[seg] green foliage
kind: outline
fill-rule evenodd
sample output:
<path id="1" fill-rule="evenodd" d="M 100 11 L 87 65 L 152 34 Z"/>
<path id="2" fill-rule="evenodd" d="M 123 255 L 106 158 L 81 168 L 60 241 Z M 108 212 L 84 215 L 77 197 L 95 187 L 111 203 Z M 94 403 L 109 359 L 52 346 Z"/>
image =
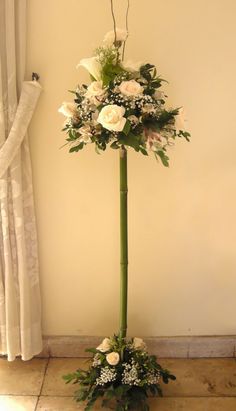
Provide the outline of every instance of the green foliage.
<path id="1" fill-rule="evenodd" d="M 131 128 L 131 124 L 129 120 L 126 120 L 126 122 L 124 128 L 122 132 L 123 132 L 127 137 L 129 133 Z"/>
<path id="2" fill-rule="evenodd" d="M 75 152 L 77 152 L 83 149 L 84 145 L 84 143 L 82 142 L 77 145 L 70 148 L 69 151 L 70 153 Z"/>
<path id="3" fill-rule="evenodd" d="M 128 135 L 122 134 L 121 133 L 118 142 L 119 140 L 120 145 L 123 145 L 131 147 L 136 151 L 138 152 L 140 147 L 141 139 L 141 137 L 134 134 L 130 132 Z"/>
<path id="4" fill-rule="evenodd" d="M 178 137 L 184 137 L 189 143 L 190 139 L 190 135 L 191 136 L 189 132 L 181 130 L 178 132 Z"/>
<path id="5" fill-rule="evenodd" d="M 147 86 L 145 82 L 144 84 L 146 85 L 144 92 L 144 94 L 147 94 L 151 96 L 155 93 L 156 89 L 160 88 L 163 82 L 167 81 L 161 78 L 162 77 L 157 76 L 157 71 L 155 66 L 150 64 L 146 64 L 142 66 L 141 65 L 140 72 L 141 76 L 146 80 L 147 84 Z"/>
<path id="6" fill-rule="evenodd" d="M 124 70 L 121 66 L 119 56 L 119 50 L 113 47 L 100 47 L 96 49 L 96 54 L 101 65 L 101 77 L 103 84 L 105 87 L 109 85 L 114 80 L 117 75 L 121 74 Z"/>
<path id="7" fill-rule="evenodd" d="M 104 85 L 104 86 L 108 86 L 110 82 L 112 82 L 117 75 L 123 72 L 123 70 L 120 66 L 119 64 L 114 65 L 112 64 L 106 63 L 102 68 L 101 78 Z"/>
<path id="8" fill-rule="evenodd" d="M 165 153 L 163 150 L 160 150 L 155 153 L 156 155 L 156 159 L 157 157 L 158 156 L 161 160 L 162 164 L 166 167 L 169 167 L 169 158 Z"/>
<path id="9" fill-rule="evenodd" d="M 169 110 L 169 111 L 164 109 L 160 114 L 158 117 L 157 122 L 158 126 L 160 130 L 166 125 L 171 122 L 174 124 L 175 115 L 176 116 L 177 116 L 179 112 L 179 111 L 178 107 L 177 109 Z"/>

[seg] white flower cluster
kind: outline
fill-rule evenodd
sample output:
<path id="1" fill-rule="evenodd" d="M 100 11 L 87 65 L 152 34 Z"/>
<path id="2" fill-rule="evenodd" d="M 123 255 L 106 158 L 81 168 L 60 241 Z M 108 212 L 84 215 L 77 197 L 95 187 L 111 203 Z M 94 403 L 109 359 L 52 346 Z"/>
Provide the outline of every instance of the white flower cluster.
<path id="1" fill-rule="evenodd" d="M 156 113 L 156 112 L 159 107 L 156 102 L 154 102 L 151 96 L 147 95 L 137 94 L 138 95 L 129 96 L 115 90 L 113 94 L 111 93 L 110 97 L 105 99 L 104 103 L 107 104 L 112 104 L 117 103 L 129 109 L 133 109 L 137 108 L 142 110 L 143 113 Z"/>
<path id="2" fill-rule="evenodd" d="M 127 363 L 125 363 L 123 364 L 124 370 L 122 376 L 122 382 L 123 384 L 139 386 L 141 382 L 141 381 L 138 377 L 138 364 L 136 363 L 135 362 L 133 358 L 131 361 L 131 364 Z"/>
<path id="3" fill-rule="evenodd" d="M 116 61 L 118 56 L 117 53 L 118 53 L 117 48 L 113 45 L 109 45 L 111 46 L 105 45 L 107 46 L 102 46 L 97 48 L 96 52 L 98 61 L 102 64 L 108 60 L 111 61 Z"/>
<path id="4" fill-rule="evenodd" d="M 100 377 L 96 379 L 96 385 L 101 385 L 101 386 L 105 385 L 105 384 L 116 380 L 117 373 L 116 372 L 114 368 L 111 368 L 107 366 L 103 368 L 102 367 Z"/>
<path id="5" fill-rule="evenodd" d="M 158 384 L 160 379 L 161 375 L 159 371 L 153 372 L 155 371 L 152 371 L 148 373 L 146 378 L 147 380 L 147 384 L 150 385 Z"/>

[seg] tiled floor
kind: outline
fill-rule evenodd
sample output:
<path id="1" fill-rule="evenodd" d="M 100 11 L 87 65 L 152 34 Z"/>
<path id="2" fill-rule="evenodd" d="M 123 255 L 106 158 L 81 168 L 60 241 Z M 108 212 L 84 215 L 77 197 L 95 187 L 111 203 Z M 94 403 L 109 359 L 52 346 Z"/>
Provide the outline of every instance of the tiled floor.
<path id="1" fill-rule="evenodd" d="M 81 359 L 70 358 L 34 359 L 28 362 L 17 360 L 11 363 L 1 357 L 0 362 L 0 411 L 67 411 L 84 410 L 83 406 L 75 403 L 72 397 L 76 386 L 66 385 L 61 376 L 74 370 L 85 361 Z M 177 376 L 177 380 L 164 387 L 164 398 L 150 399 L 151 411 L 236 411 L 236 359 L 164 359 L 160 360 L 161 365 L 169 369 Z M 98 405 L 95 410 L 100 410 Z"/>

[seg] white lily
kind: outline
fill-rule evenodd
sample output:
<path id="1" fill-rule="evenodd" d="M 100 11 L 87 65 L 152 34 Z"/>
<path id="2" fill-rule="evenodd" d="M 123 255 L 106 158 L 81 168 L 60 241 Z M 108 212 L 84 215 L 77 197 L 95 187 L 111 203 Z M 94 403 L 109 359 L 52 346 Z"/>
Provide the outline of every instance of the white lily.
<path id="1" fill-rule="evenodd" d="M 79 64 L 75 67 L 78 68 L 81 66 L 85 68 L 92 76 L 94 79 L 98 81 L 101 80 L 101 65 L 97 58 L 95 57 L 90 57 L 92 58 L 87 58 L 80 60 Z"/>

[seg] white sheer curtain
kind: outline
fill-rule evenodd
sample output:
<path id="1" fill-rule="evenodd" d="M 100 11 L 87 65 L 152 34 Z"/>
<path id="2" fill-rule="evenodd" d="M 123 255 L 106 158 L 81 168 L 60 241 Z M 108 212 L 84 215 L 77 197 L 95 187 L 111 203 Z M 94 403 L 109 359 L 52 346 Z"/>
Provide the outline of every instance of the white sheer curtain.
<path id="1" fill-rule="evenodd" d="M 37 81 L 23 82 L 25 66 L 25 30 L 26 0 L 0 0 L 0 353 L 8 356 L 8 360 L 13 361 L 17 355 L 21 355 L 23 360 L 27 360 L 31 358 L 42 350 L 40 293 L 39 289 L 38 268 L 37 242 L 33 198 L 31 168 L 29 148 L 26 133 L 41 90 Z"/>

